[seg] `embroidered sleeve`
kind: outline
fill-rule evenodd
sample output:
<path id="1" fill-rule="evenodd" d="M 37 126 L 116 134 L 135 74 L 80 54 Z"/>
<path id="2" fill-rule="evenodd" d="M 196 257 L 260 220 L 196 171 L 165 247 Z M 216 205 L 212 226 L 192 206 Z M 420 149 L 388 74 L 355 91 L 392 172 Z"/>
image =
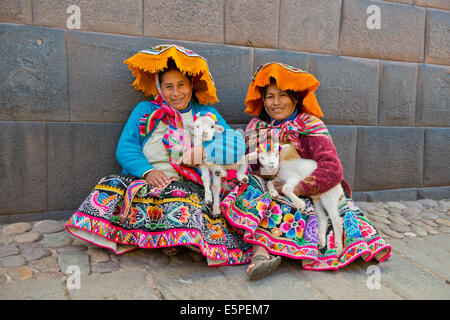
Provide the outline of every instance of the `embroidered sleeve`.
<path id="1" fill-rule="evenodd" d="M 324 137 L 316 136 L 306 136 L 302 138 L 302 148 L 305 154 L 309 155 L 309 158 L 317 162 L 317 169 L 309 176 L 299 183 L 298 187 L 299 195 L 310 196 L 323 193 L 329 190 L 343 180 L 343 168 L 332 140 Z"/>

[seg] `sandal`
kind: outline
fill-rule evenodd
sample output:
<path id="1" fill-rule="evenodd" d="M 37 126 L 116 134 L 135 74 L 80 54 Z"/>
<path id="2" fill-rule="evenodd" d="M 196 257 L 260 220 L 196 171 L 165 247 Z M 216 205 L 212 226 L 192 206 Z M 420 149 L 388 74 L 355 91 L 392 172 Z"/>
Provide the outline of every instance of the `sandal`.
<path id="1" fill-rule="evenodd" d="M 162 253 L 167 256 L 173 256 L 178 254 L 179 252 L 178 248 L 176 247 L 165 247 L 163 248 L 162 249 Z"/>
<path id="2" fill-rule="evenodd" d="M 262 278 L 268 275 L 277 269 L 281 262 L 281 256 L 275 256 L 277 257 L 272 256 L 269 258 L 264 255 L 257 255 L 252 258 L 251 264 L 254 264 L 255 266 L 248 274 L 250 280 L 257 280 Z"/>

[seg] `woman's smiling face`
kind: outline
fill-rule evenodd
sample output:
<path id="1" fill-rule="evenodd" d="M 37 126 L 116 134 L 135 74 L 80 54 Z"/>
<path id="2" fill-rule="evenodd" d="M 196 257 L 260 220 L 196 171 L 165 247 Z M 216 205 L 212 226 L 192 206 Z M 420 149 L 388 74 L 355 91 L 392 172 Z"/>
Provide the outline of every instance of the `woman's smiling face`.
<path id="1" fill-rule="evenodd" d="M 176 109 L 181 111 L 187 108 L 192 96 L 192 86 L 191 82 L 184 74 L 179 71 L 175 70 L 171 70 L 166 72 L 162 75 L 161 82 L 161 90 L 164 97 L 167 103 Z"/>
<path id="2" fill-rule="evenodd" d="M 274 120 L 279 121 L 289 118 L 293 113 L 296 107 L 297 101 L 293 101 L 289 96 L 286 91 L 283 91 L 277 87 L 277 85 L 273 83 L 268 86 L 265 93 L 264 100 L 264 104 L 267 112 Z"/>

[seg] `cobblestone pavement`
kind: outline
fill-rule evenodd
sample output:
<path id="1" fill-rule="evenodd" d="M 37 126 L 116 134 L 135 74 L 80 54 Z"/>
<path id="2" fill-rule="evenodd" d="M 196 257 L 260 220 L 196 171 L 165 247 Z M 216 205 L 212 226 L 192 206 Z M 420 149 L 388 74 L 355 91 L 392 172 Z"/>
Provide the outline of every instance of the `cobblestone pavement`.
<path id="1" fill-rule="evenodd" d="M 70 235 L 64 227 L 66 221 L 47 220 L 35 222 L 22 222 L 0 226 L 0 299 L 223 299 L 450 299 L 450 200 L 425 200 L 378 203 L 356 202 L 393 248 L 392 256 L 382 264 L 366 263 L 361 259 L 337 272 L 318 272 L 302 270 L 298 261 L 284 259 L 279 271 L 257 282 L 250 282 L 245 275 L 246 266 L 209 268 L 202 257 L 187 249 L 175 256 L 167 257 L 158 250 L 140 249 L 118 256 L 107 249 L 100 248 Z M 79 268 L 79 283 L 75 277 L 77 273 L 70 266 Z"/>

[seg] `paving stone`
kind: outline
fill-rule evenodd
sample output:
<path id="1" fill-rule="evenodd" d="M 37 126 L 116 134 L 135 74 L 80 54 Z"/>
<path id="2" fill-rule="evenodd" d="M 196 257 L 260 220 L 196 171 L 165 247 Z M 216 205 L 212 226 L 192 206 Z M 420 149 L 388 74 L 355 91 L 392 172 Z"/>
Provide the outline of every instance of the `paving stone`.
<path id="1" fill-rule="evenodd" d="M 438 218 L 439 217 L 438 214 L 437 214 L 433 211 L 423 211 L 422 214 L 421 213 L 423 219 L 433 220 Z"/>
<path id="2" fill-rule="evenodd" d="M 365 211 L 373 210 L 374 212 L 376 209 L 376 207 L 371 203 L 367 202 L 357 201 L 356 204 L 359 208 Z"/>
<path id="3" fill-rule="evenodd" d="M 372 215 L 371 218 L 372 220 L 377 222 L 380 223 L 387 225 L 388 225 L 392 222 L 386 218 L 380 217 L 381 216 Z"/>
<path id="4" fill-rule="evenodd" d="M 412 207 L 408 207 L 401 212 L 407 217 L 417 214 L 418 214 L 422 211 L 420 209 Z"/>
<path id="5" fill-rule="evenodd" d="M 2 246 L 0 248 L 0 258 L 12 255 L 15 255 L 19 253 L 19 251 L 18 247 L 14 244 L 8 244 L 10 245 Z"/>
<path id="6" fill-rule="evenodd" d="M 96 273 L 109 273 L 114 272 L 119 270 L 119 264 L 114 262 L 99 262 L 101 263 L 92 264 L 91 267 L 91 272 Z"/>
<path id="7" fill-rule="evenodd" d="M 7 273 L 13 280 L 18 281 L 22 281 L 29 280 L 33 278 L 33 271 L 29 268 L 24 266 L 16 269 L 8 270 Z"/>
<path id="8" fill-rule="evenodd" d="M 21 256 L 15 255 L 10 256 L 4 257 L 0 259 L 0 265 L 3 267 L 9 268 L 12 267 L 20 267 L 25 265 L 26 263 L 25 259 Z"/>
<path id="9" fill-rule="evenodd" d="M 3 233 L 3 232 L 4 231 L 0 232 L 0 246 L 2 246 L 9 245 L 12 241 L 13 243 L 13 238 L 9 235 Z"/>
<path id="10" fill-rule="evenodd" d="M 100 248 L 89 248 L 88 251 L 88 255 L 89 253 L 91 263 L 96 264 L 104 262 L 109 262 L 110 260 L 110 256 L 109 252 L 106 251 L 106 249 Z"/>
<path id="11" fill-rule="evenodd" d="M 6 0 L 2 2 L 2 7 L 0 11 L 0 21 L 5 22 L 17 23 L 22 24 L 32 24 L 32 2 L 25 0 Z"/>
<path id="12" fill-rule="evenodd" d="M 398 239 L 402 239 L 404 238 L 404 234 L 396 231 L 388 227 L 382 230 L 385 234 L 391 237 Z"/>
<path id="13" fill-rule="evenodd" d="M 404 233 L 412 231 L 410 230 L 412 229 L 408 226 L 403 224 L 391 223 L 389 226 L 389 228 L 400 233 Z"/>
<path id="14" fill-rule="evenodd" d="M 425 229 L 418 225 L 413 225 L 415 224 L 411 225 L 411 230 L 416 234 L 422 237 L 427 236 L 428 233 L 427 233 Z"/>
<path id="15" fill-rule="evenodd" d="M 64 274 L 60 273 L 62 272 L 54 271 L 41 271 L 43 272 L 38 272 L 35 276 L 36 279 L 60 279 L 64 277 Z"/>
<path id="16" fill-rule="evenodd" d="M 440 226 L 436 228 L 438 232 L 449 234 L 450 232 L 450 227 L 446 226 Z"/>
<path id="17" fill-rule="evenodd" d="M 402 217 L 400 216 L 390 216 L 389 219 L 390 221 L 394 222 L 394 223 L 399 225 L 399 224 L 408 226 L 408 225 L 412 224 L 411 223 Z"/>
<path id="18" fill-rule="evenodd" d="M 437 235 L 438 233 L 438 231 L 433 227 L 429 225 L 424 225 L 423 227 L 429 234 L 433 235 Z"/>
<path id="19" fill-rule="evenodd" d="M 14 223 L 9 225 L 4 228 L 3 232 L 8 235 L 17 234 L 21 234 L 31 230 L 32 226 L 31 223 L 25 222 L 21 222 L 17 223 Z"/>
<path id="20" fill-rule="evenodd" d="M 418 236 L 414 233 L 412 232 L 404 232 L 404 235 L 409 238 L 414 237 Z"/>
<path id="21" fill-rule="evenodd" d="M 384 218 L 388 218 L 389 216 L 389 212 L 385 210 L 380 208 L 376 208 L 375 210 L 370 209 L 368 212 L 369 213 L 376 216 Z"/>
<path id="22" fill-rule="evenodd" d="M 30 231 L 25 233 L 17 235 L 14 237 L 14 241 L 17 243 L 23 243 L 34 242 L 40 239 L 41 236 L 39 232 L 35 231 Z"/>
<path id="23" fill-rule="evenodd" d="M 37 260 L 33 260 L 28 262 L 28 265 L 34 269 L 35 270 L 41 272 L 47 272 L 45 271 L 53 272 L 57 272 L 59 269 L 58 260 L 57 256 L 47 256 Z"/>
<path id="24" fill-rule="evenodd" d="M 386 209 L 389 213 L 391 215 L 401 215 L 402 211 L 401 209 L 395 208 L 386 208 Z"/>
<path id="25" fill-rule="evenodd" d="M 444 207 L 444 206 L 439 205 L 433 208 L 436 212 L 443 213 L 447 213 L 448 209 L 449 211 L 448 207 Z"/>
<path id="26" fill-rule="evenodd" d="M 438 219 L 433 220 L 437 223 L 441 225 L 443 225 L 449 227 L 450 227 L 450 221 L 449 219 L 437 218 Z"/>
<path id="27" fill-rule="evenodd" d="M 64 274 L 68 274 L 68 267 L 73 266 L 78 266 L 80 269 L 81 275 L 86 275 L 90 274 L 89 256 L 86 251 L 68 251 L 62 253 L 58 255 L 58 262 L 60 269 Z"/>
<path id="28" fill-rule="evenodd" d="M 0 300 L 5 300 L 66 300 L 66 298 L 61 283 L 61 279 L 33 279 L 28 281 L 14 282 L 8 282 L 3 284 L 0 293 Z"/>
<path id="29" fill-rule="evenodd" d="M 60 232 L 64 230 L 65 230 L 65 226 L 66 222 L 61 221 L 49 220 L 44 220 L 36 223 L 32 228 L 38 231 L 42 234 L 50 234 Z"/>
<path id="30" fill-rule="evenodd" d="M 434 227 L 438 226 L 433 220 L 427 219 L 421 219 L 422 222 L 426 225 Z"/>
<path id="31" fill-rule="evenodd" d="M 38 260 L 48 256 L 52 256 L 52 252 L 41 244 L 36 242 L 30 242 L 32 243 L 28 243 L 20 244 L 19 247 L 22 255 L 26 260 L 28 262 L 34 260 Z"/>
<path id="32" fill-rule="evenodd" d="M 50 248 L 56 248 L 66 246 L 72 243 L 73 240 L 70 235 L 67 231 L 65 231 L 56 233 L 50 234 L 45 234 L 41 242 L 45 247 Z"/>
<path id="33" fill-rule="evenodd" d="M 0 284 L 2 284 L 6 282 L 7 280 L 7 278 L 4 274 L 0 273 Z"/>
<path id="34" fill-rule="evenodd" d="M 423 209 L 423 205 L 419 202 L 415 201 L 403 201 L 402 203 L 406 206 L 412 208 Z"/>
<path id="35" fill-rule="evenodd" d="M 413 219 L 408 220 L 414 225 L 422 226 L 425 224 L 419 220 Z"/>
<path id="36" fill-rule="evenodd" d="M 80 245 L 78 245 L 71 244 L 66 246 L 60 247 L 59 247 L 56 249 L 58 253 L 60 253 L 70 251 L 84 251 L 88 249 L 84 246 Z"/>

